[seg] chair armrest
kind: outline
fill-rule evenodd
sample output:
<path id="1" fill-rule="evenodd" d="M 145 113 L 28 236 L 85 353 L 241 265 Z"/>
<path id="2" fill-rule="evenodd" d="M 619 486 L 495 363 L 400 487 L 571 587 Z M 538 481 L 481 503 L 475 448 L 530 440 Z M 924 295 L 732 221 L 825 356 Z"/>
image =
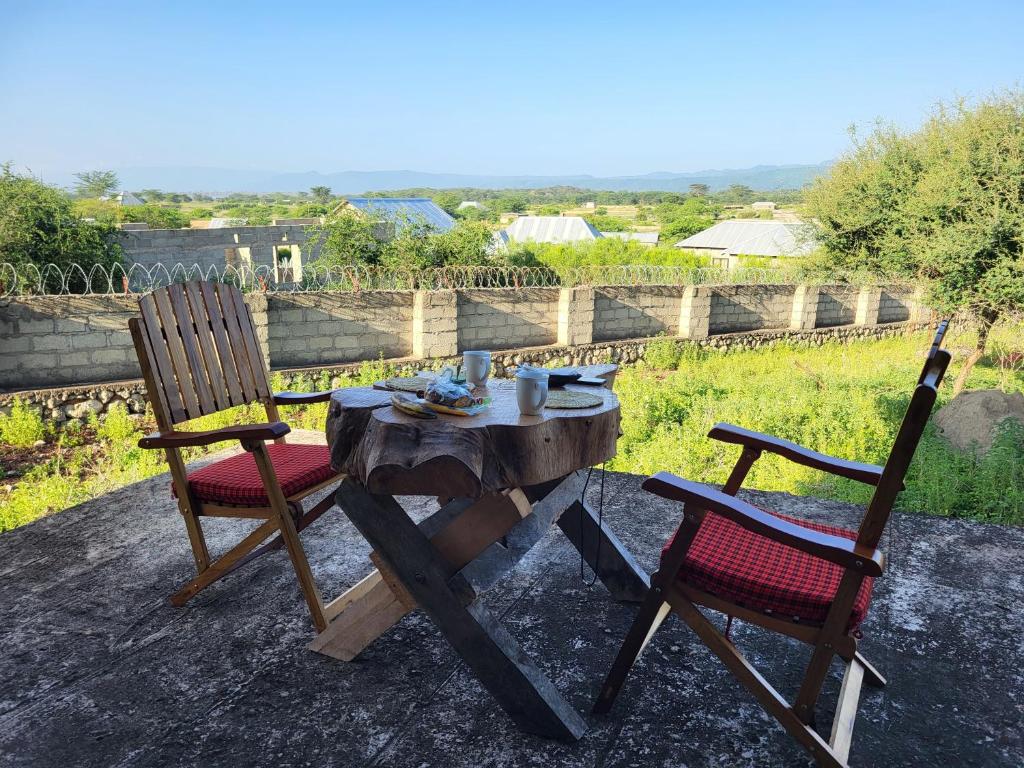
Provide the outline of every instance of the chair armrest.
<path id="1" fill-rule="evenodd" d="M 684 502 L 720 515 L 755 533 L 845 567 L 873 576 L 881 576 L 884 566 L 884 556 L 879 550 L 862 546 L 847 538 L 822 533 L 794 524 L 763 511 L 743 501 L 705 485 L 688 481 L 666 472 L 661 472 L 643 481 L 643 489 L 667 499 Z"/>
<path id="2" fill-rule="evenodd" d="M 306 393 L 284 392 L 273 393 L 273 399 L 274 403 L 280 405 L 296 405 L 316 403 L 329 401 L 331 396 L 336 390 L 328 390 L 316 392 Z"/>
<path id="3" fill-rule="evenodd" d="M 718 423 L 707 433 L 710 438 L 759 450 L 774 453 L 796 463 L 870 485 L 877 485 L 881 478 L 883 470 L 880 466 L 840 459 L 805 448 L 795 443 L 768 435 L 744 429 L 730 424 Z"/>
<path id="4" fill-rule="evenodd" d="M 194 432 L 186 431 L 173 431 L 152 433 L 139 440 L 139 448 L 177 448 L 201 446 L 228 440 L 253 441 L 277 440 L 290 432 L 290 427 L 281 421 L 261 424 L 232 426 L 214 430 Z"/>

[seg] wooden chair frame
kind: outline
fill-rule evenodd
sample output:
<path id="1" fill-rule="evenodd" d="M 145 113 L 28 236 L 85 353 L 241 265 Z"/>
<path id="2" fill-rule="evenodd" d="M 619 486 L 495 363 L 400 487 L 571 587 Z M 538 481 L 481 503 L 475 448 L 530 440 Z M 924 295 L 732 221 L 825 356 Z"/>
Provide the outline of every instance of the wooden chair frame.
<path id="1" fill-rule="evenodd" d="M 854 602 L 864 578 L 883 575 L 884 557 L 877 547 L 931 411 L 951 356 L 940 347 L 949 321 L 941 322 L 885 468 L 842 460 L 812 451 L 793 443 L 725 424 L 717 424 L 708 436 L 744 447 L 722 491 L 662 472 L 643 482 L 643 489 L 684 504 L 684 518 L 651 583 L 651 587 L 598 696 L 593 712 L 602 713 L 609 711 L 633 664 L 669 613 L 677 613 L 769 713 L 809 752 L 819 766 L 846 767 L 862 682 L 881 688 L 886 680 L 858 651 L 858 638 L 848 630 Z M 757 534 L 841 566 L 845 570 L 825 620 L 820 626 L 803 624 L 751 610 L 680 583 L 676 577 L 708 511 L 717 514 Z M 765 450 L 801 464 L 876 487 L 855 541 L 817 532 L 775 517 L 735 498 L 750 468 Z M 730 640 L 697 607 L 715 610 L 812 645 L 814 650 L 797 696 L 792 705 L 753 667 Z M 838 655 L 846 666 L 830 735 L 827 741 L 815 729 L 815 706 L 832 661 Z"/>
<path id="2" fill-rule="evenodd" d="M 140 439 L 139 447 L 165 450 L 179 509 L 184 519 L 198 575 L 173 594 L 170 602 L 179 607 L 205 588 L 263 554 L 284 547 L 288 553 L 317 632 L 326 628 L 324 605 L 297 534 L 333 506 L 333 493 L 306 511 L 302 499 L 341 481 L 341 473 L 291 496 L 284 496 L 267 449 L 267 441 L 283 443 L 290 428 L 279 419 L 278 405 L 295 405 L 328 401 L 333 392 L 297 393 L 271 393 L 265 362 L 250 311 L 238 287 L 223 283 L 193 281 L 158 289 L 139 300 L 140 315 L 128 322 L 159 431 Z M 252 453 L 269 500 L 269 506 L 254 507 L 199 501 L 191 491 L 181 449 L 237 439 L 245 450 Z M 264 521 L 219 558 L 211 559 L 200 520 L 203 516 L 255 519 Z M 199 432 L 176 430 L 175 424 L 253 401 L 263 405 L 268 422 Z M 263 543 L 277 531 L 276 539 Z"/>

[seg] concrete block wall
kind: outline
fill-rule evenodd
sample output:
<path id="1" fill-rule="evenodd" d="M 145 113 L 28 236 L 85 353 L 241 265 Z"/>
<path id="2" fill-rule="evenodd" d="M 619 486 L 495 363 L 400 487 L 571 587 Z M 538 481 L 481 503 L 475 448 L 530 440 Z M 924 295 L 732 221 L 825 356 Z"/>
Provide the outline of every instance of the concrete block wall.
<path id="1" fill-rule="evenodd" d="M 878 323 L 906 322 L 912 319 L 912 315 L 915 297 L 913 292 L 909 290 L 887 289 L 881 289 L 878 317 Z"/>
<path id="2" fill-rule="evenodd" d="M 595 289 L 593 339 L 597 341 L 652 336 L 661 334 L 676 335 L 679 329 L 680 307 L 685 286 L 616 286 Z"/>
<path id="3" fill-rule="evenodd" d="M 709 334 L 731 333 L 767 329 L 789 328 L 796 286 L 769 285 L 759 286 L 743 285 L 711 286 Z"/>
<path id="4" fill-rule="evenodd" d="M 158 264 L 171 264 L 198 265 L 205 270 L 212 268 L 223 270 L 226 265 L 225 249 L 249 248 L 252 267 L 274 266 L 273 246 L 298 245 L 302 253 L 302 263 L 308 264 L 319 255 L 311 249 L 308 254 L 303 246 L 308 238 L 306 226 L 294 224 L 230 227 L 210 229 L 179 229 L 121 230 L 112 235 L 113 240 L 123 248 L 126 263 L 151 267 Z"/>
<path id="5" fill-rule="evenodd" d="M 475 289 L 458 291 L 457 310 L 458 350 L 477 349 L 509 349 L 517 347 L 549 345 L 557 341 L 560 288 L 525 288 L 521 289 Z"/>
<path id="6" fill-rule="evenodd" d="M 853 324 L 855 322 L 859 292 L 859 288 L 847 286 L 821 286 L 819 289 L 815 328 L 830 327 Z"/>
<path id="7" fill-rule="evenodd" d="M 404 357 L 412 354 L 413 291 L 374 291 L 368 292 L 275 293 L 266 295 L 269 332 L 269 357 L 275 367 L 294 367 L 386 357 Z"/>
<path id="8" fill-rule="evenodd" d="M 45 297 L 16 297 L 0 302 L 0 388 L 26 388 L 68 383 L 135 378 L 141 376 L 127 322 L 137 311 L 135 298 L 112 296 L 49 296 Z"/>
<path id="9" fill-rule="evenodd" d="M 515 350 L 553 346 L 572 347 L 665 335 L 697 341 L 751 332 L 796 333 L 846 326 L 869 328 L 893 322 L 922 323 L 930 317 L 921 292 L 889 287 L 701 285 L 678 287 L 665 286 L 439 290 L 246 294 L 259 341 L 271 369 L 323 367 L 376 358 L 450 358 L 467 349 Z M 59 297 L 18 297 L 0 301 L 0 392 L 121 381 L 140 375 L 126 321 L 137 311 L 135 296 L 63 296 Z"/>

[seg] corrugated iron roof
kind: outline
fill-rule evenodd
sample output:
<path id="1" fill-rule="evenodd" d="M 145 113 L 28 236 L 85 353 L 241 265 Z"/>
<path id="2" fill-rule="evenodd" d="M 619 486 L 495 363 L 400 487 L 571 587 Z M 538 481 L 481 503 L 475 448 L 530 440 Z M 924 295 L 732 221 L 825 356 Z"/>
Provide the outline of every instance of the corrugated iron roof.
<path id="1" fill-rule="evenodd" d="M 421 219 L 438 232 L 447 232 L 455 226 L 455 220 L 430 198 L 346 198 L 347 202 L 355 208 L 368 214 L 396 224 L 400 228 L 405 221 Z"/>
<path id="2" fill-rule="evenodd" d="M 800 222 L 765 221 L 759 220 L 726 220 L 676 243 L 677 248 L 709 249 L 722 251 L 724 255 L 776 256 L 799 256 L 808 254 L 815 248 L 816 244 L 809 226 Z"/>
<path id="3" fill-rule="evenodd" d="M 520 216 L 505 229 L 510 239 L 518 241 L 528 241 L 548 243 L 564 243 L 598 239 L 602 236 L 600 232 L 581 217 L 567 216 Z"/>

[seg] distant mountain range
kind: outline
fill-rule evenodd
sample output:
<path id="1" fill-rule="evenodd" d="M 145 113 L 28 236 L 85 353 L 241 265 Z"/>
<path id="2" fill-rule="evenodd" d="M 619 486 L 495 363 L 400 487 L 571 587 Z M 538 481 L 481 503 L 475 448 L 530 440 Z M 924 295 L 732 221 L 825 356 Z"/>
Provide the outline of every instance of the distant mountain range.
<path id="1" fill-rule="evenodd" d="M 338 195 L 422 187 L 440 189 L 448 188 L 521 189 L 568 186 L 597 190 L 628 191 L 686 191 L 691 184 L 707 184 L 714 192 L 737 183 L 757 190 L 798 189 L 828 170 L 829 162 L 815 165 L 763 165 L 745 169 L 715 170 L 687 173 L 658 172 L 634 176 L 600 177 L 589 175 L 543 176 L 514 176 L 431 173 L 415 171 L 346 171 L 329 174 L 314 172 L 288 173 L 195 167 L 141 167 L 117 169 L 122 188 L 135 191 L 148 188 L 185 193 L 202 192 L 210 194 L 284 192 L 297 192 L 318 185 L 328 186 Z M 51 179 L 60 185 L 72 186 L 74 179 L 69 177 Z"/>

